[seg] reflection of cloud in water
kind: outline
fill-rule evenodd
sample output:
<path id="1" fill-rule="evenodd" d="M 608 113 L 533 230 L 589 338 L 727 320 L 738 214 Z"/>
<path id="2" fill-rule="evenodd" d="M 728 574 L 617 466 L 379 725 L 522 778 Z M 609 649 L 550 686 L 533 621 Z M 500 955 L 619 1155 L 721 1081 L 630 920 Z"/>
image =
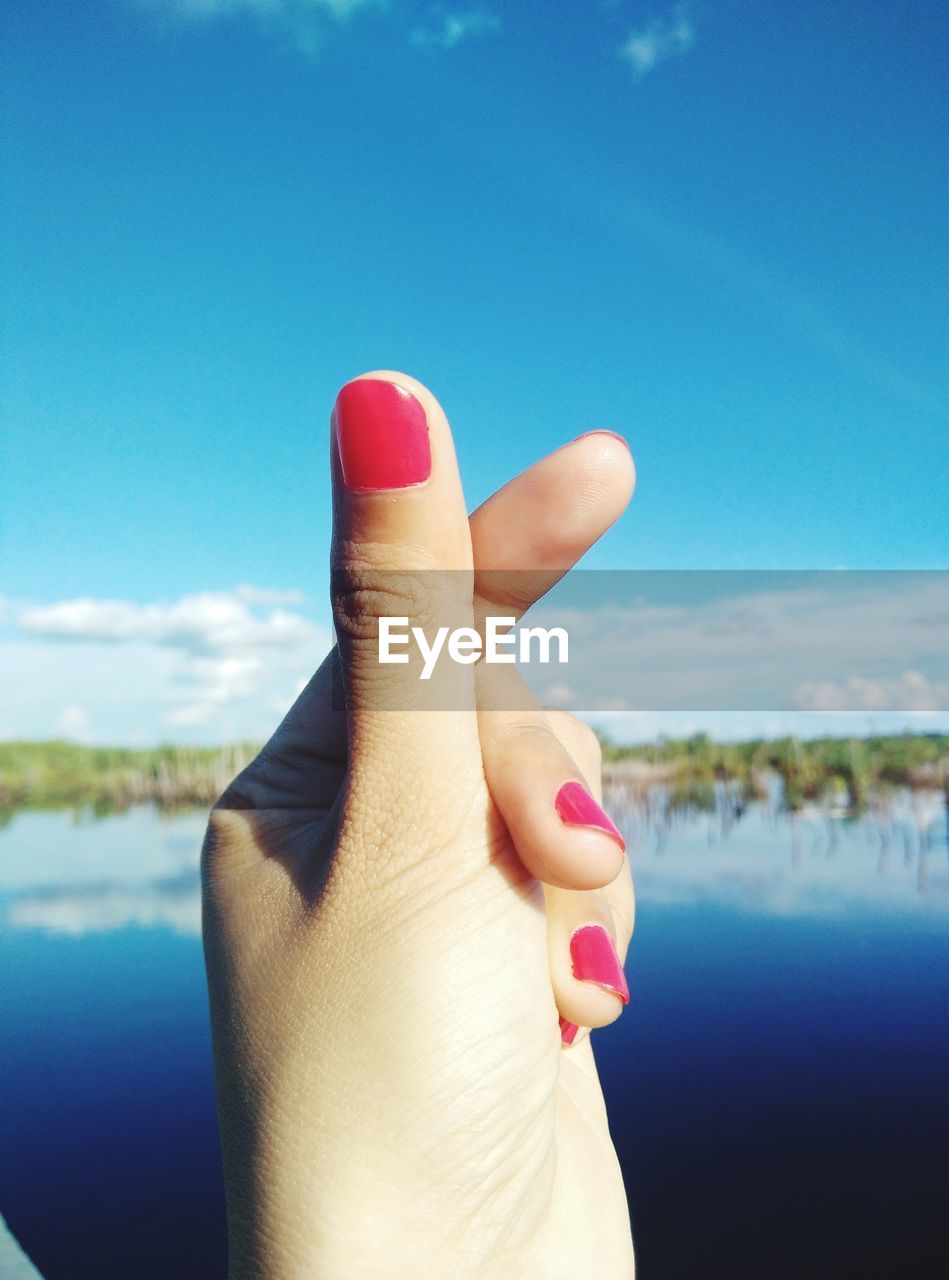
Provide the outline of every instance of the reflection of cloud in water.
<path id="1" fill-rule="evenodd" d="M 664 822 L 650 823 L 630 809 L 619 817 L 628 841 L 640 904 L 696 905 L 704 902 L 739 907 L 760 913 L 790 916 L 847 916 L 870 910 L 930 915 L 949 911 L 949 881 L 944 816 L 923 827 L 897 817 L 883 824 L 870 818 L 849 823 L 816 814 L 790 819 L 755 806 L 739 821 L 724 831 L 717 815 L 675 816 Z"/>
<path id="2" fill-rule="evenodd" d="M 169 881 L 187 873 L 196 874 L 207 814 L 197 811 L 175 816 L 158 816 L 148 805 L 103 819 L 75 818 L 69 813 L 21 811 L 0 834 L 0 894 L 36 893 L 46 889 L 61 891 L 64 886 L 100 889 L 105 886 L 120 886 L 134 891 L 146 885 Z"/>
<path id="3" fill-rule="evenodd" d="M 146 806 L 100 820 L 76 819 L 68 813 L 20 813 L 0 835 L 0 928 L 30 929 L 74 937 L 131 927 L 164 928 L 186 936 L 200 937 L 201 913 L 198 861 L 206 814 L 197 810 L 168 819 Z"/>
<path id="4" fill-rule="evenodd" d="M 897 799 L 884 820 L 871 817 L 850 824 L 815 812 L 792 820 L 753 805 L 740 821 L 725 825 L 717 815 L 672 813 L 658 805 L 651 821 L 629 804 L 610 805 L 627 835 L 640 904 L 729 905 L 765 915 L 836 916 L 843 918 L 869 910 L 928 916 L 949 910 L 949 872 L 942 800 L 936 793 L 927 799 L 925 812 Z M 35 929 L 72 937 L 130 927 L 163 928 L 197 938 L 201 923 L 198 854 L 205 816 L 197 813 L 168 820 L 143 809 L 98 822 L 78 824 L 64 814 L 22 814 L 0 833 L 0 928 Z"/>
<path id="5" fill-rule="evenodd" d="M 37 929 L 74 937 L 132 926 L 169 928 L 180 935 L 201 936 L 201 905 L 199 880 L 194 874 L 135 887 L 122 884 L 105 884 L 97 886 L 69 886 L 16 896 L 8 901 L 4 922 L 10 927 L 20 929 Z"/>

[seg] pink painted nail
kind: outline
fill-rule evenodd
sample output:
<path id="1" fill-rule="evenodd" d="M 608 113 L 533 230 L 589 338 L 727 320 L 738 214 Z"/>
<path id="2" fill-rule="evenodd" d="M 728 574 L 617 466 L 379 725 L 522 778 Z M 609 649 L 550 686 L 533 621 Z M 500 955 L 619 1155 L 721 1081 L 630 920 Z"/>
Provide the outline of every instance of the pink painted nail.
<path id="1" fill-rule="evenodd" d="M 345 385 L 338 394 L 335 409 L 336 435 L 343 482 L 348 491 L 360 493 L 399 489 L 423 483 L 430 477 L 432 466 L 427 419 L 423 406 L 410 392 L 398 384 L 381 379 L 357 379 Z"/>
<path id="2" fill-rule="evenodd" d="M 571 937 L 569 946 L 574 976 L 581 981 L 590 981 L 612 992 L 620 998 L 625 1005 L 629 1003 L 629 993 L 626 979 L 612 940 L 605 929 L 597 924 L 579 927 Z"/>
<path id="3" fill-rule="evenodd" d="M 559 1022 L 562 1044 L 566 1046 L 572 1045 L 579 1030 L 578 1026 L 560 1017 Z"/>
<path id="4" fill-rule="evenodd" d="M 604 435 L 612 437 L 629 449 L 629 445 L 627 440 L 623 436 L 616 432 L 608 429 L 595 429 L 583 433 L 574 440 L 580 440 L 596 435 Z"/>
<path id="5" fill-rule="evenodd" d="M 617 842 L 623 851 L 627 846 L 620 832 L 605 812 L 596 802 L 586 789 L 579 782 L 571 781 L 564 784 L 558 792 L 555 801 L 555 808 L 562 821 L 569 826 L 580 826 L 599 830 Z"/>

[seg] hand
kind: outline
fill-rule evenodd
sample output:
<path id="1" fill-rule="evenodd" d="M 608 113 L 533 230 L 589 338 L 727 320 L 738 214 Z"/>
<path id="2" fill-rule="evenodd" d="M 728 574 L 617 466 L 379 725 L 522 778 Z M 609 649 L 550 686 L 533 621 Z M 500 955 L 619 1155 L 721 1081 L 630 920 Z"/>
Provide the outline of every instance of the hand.
<path id="1" fill-rule="evenodd" d="M 615 1020 L 626 996 L 620 967 L 634 922 L 632 888 L 621 839 L 599 807 L 599 754 L 595 736 L 580 722 L 498 694 L 484 665 L 447 671 L 452 710 L 420 710 L 416 667 L 377 664 L 377 618 L 406 613 L 423 626 L 431 601 L 424 589 L 394 603 L 391 586 L 441 577 L 460 625 L 490 613 L 523 613 L 613 522 L 628 503 L 635 475 L 627 448 L 608 433 L 593 433 L 561 448 L 504 487 L 467 520 L 448 423 L 432 395 L 405 375 L 377 372 L 342 389 L 334 415 L 333 594 L 338 643 L 260 756 L 230 787 L 212 813 L 204 855 L 205 939 L 228 1201 L 232 1280 L 464 1280 L 468 1277 L 629 1280 L 633 1267 L 627 1208 L 589 1040 L 582 1030 Z"/>

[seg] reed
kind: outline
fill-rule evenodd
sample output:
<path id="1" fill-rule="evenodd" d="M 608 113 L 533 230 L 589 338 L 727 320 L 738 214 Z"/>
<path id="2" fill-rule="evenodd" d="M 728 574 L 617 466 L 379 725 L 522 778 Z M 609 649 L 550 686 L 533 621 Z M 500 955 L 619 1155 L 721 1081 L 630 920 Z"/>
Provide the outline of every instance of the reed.
<path id="1" fill-rule="evenodd" d="M 0 821 L 21 809 L 58 810 L 90 809 L 103 814 L 123 811 L 138 804 L 150 803 L 163 810 L 209 807 L 259 750 L 258 744 L 241 743 L 215 748 L 166 745 L 146 750 L 84 746 L 60 740 L 37 742 L 20 741 L 0 743 Z"/>
<path id="2" fill-rule="evenodd" d="M 919 790 L 945 790 L 949 783 L 949 734 L 908 733 L 854 738 L 783 739 L 720 743 L 703 734 L 636 745 L 618 745 L 603 737 L 605 782 L 644 800 L 657 785 L 667 789 L 672 806 L 713 804 L 717 785 L 724 784 L 747 800 L 768 794 L 771 782 L 779 777 L 784 806 L 793 811 L 811 803 L 831 804 L 859 813 L 874 799 L 903 787 Z M 246 742 L 220 747 L 161 746 L 143 750 L 88 746 L 57 740 L 0 742 L 0 823 L 20 809 L 95 811 L 106 815 L 148 802 L 163 810 L 210 806 L 259 749 L 259 744 Z"/>
<path id="3" fill-rule="evenodd" d="M 644 796 L 652 785 L 666 785 L 674 793 L 712 796 L 716 782 L 737 785 L 747 800 L 767 795 L 772 778 L 780 779 L 783 804 L 793 812 L 809 804 L 835 805 L 858 814 L 875 798 L 899 788 L 945 791 L 949 783 L 949 735 L 937 733 L 905 733 L 845 739 L 830 737 L 803 740 L 791 736 L 779 739 L 755 739 L 734 743 L 717 743 L 706 734 L 623 747 L 603 738 L 605 780 Z"/>

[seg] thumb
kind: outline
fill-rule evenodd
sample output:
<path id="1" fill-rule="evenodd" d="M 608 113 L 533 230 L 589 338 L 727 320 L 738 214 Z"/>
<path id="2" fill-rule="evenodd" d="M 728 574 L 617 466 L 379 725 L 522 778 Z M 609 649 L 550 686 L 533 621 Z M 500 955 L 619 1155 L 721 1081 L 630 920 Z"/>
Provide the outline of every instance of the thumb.
<path id="1" fill-rule="evenodd" d="M 333 413 L 334 530 L 331 557 L 331 589 L 345 695 L 350 762 L 360 772 L 382 755 L 386 774 L 404 776 L 407 769 L 431 780 L 450 757 L 478 752 L 473 665 L 438 660 L 437 637 L 472 623 L 473 559 L 467 514 L 449 425 L 438 402 L 424 386 L 401 373 L 374 372 L 347 383 L 338 394 Z"/>

